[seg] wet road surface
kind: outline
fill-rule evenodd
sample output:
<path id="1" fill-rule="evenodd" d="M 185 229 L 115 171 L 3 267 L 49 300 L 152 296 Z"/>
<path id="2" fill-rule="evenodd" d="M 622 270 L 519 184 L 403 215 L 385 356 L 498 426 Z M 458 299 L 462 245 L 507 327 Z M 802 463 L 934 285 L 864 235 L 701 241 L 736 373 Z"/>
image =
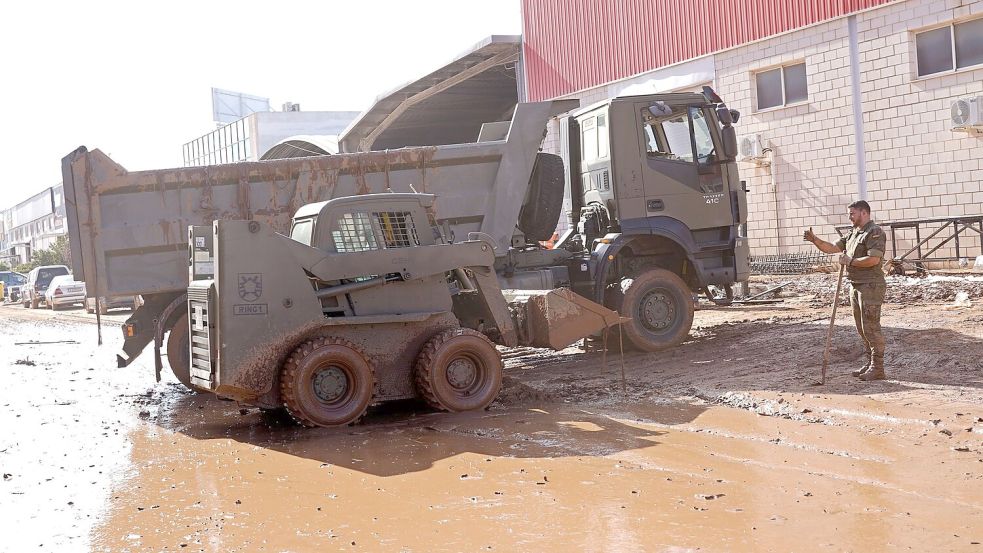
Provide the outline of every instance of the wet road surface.
<path id="1" fill-rule="evenodd" d="M 0 517 L 13 532 L 0 550 L 105 551 L 836 551 L 852 550 L 983 551 L 983 413 L 976 389 L 947 388 L 942 396 L 923 392 L 932 386 L 907 383 L 909 391 L 867 395 L 819 390 L 761 390 L 712 402 L 676 393 L 641 401 L 638 380 L 625 400 L 618 381 L 609 378 L 604 398 L 562 397 L 546 376 L 556 370 L 511 368 L 508 374 L 542 391 L 479 413 L 441 415 L 409 402 L 375 409 L 361 425 L 336 429 L 300 429 L 254 409 L 186 391 L 170 377 L 154 383 L 151 356 L 141 357 L 134 366 L 117 370 L 111 363 L 119 341 L 113 328 L 104 329 L 105 345 L 97 346 L 92 321 L 70 313 L 54 315 L 5 307 L 0 308 L 0 429 L 0 468 Z M 580 355 L 564 377 L 581 371 L 583 380 L 601 378 L 600 355 Z M 14 344 L 30 340 L 79 343 Z M 641 360 L 629 356 L 629 373 Z"/>

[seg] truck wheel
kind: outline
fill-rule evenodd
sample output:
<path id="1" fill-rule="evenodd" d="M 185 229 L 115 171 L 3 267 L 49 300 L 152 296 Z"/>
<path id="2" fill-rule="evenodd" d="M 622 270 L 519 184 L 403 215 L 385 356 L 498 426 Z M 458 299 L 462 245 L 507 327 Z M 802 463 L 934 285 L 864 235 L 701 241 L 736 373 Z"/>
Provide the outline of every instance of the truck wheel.
<path id="1" fill-rule="evenodd" d="M 39 307 L 39 302 L 38 298 L 34 297 L 33 296 L 30 300 L 30 308 L 34 309 L 38 309 Z"/>
<path id="2" fill-rule="evenodd" d="M 454 412 L 483 409 L 497 397 L 502 385 L 503 362 L 499 353 L 492 342 L 482 334 L 470 329 L 451 329 L 432 338 L 424 347 L 417 359 L 415 367 L 415 379 L 418 391 L 428 404 L 437 409 Z"/>
<path id="3" fill-rule="evenodd" d="M 294 350 L 282 368 L 280 379 L 280 390 L 283 403 L 290 415 L 299 423 L 307 427 L 345 425 L 356 421 L 363 415 L 373 399 L 375 382 L 373 365 L 357 346 L 340 338 L 326 337 L 307 341 Z"/>
<path id="4" fill-rule="evenodd" d="M 192 391 L 199 391 L 191 384 L 190 369 L 190 351 L 189 322 L 188 315 L 184 313 L 171 328 L 168 334 L 166 345 L 167 360 L 172 372 L 179 382 Z"/>
<path id="5" fill-rule="evenodd" d="M 638 350 L 652 352 L 663 350 L 682 343 L 688 335 L 692 325 L 694 313 L 694 305 L 691 292 L 686 284 L 678 275 L 663 269 L 650 269 L 636 277 L 623 279 L 615 291 L 614 308 L 622 315 L 633 320 L 620 325 L 628 342 Z"/>
<path id="6" fill-rule="evenodd" d="M 539 152 L 537 156 L 530 180 L 528 200 L 522 207 L 519 216 L 518 227 L 526 236 L 527 240 L 534 241 L 544 241 L 550 239 L 556 230 L 562 207 L 565 174 L 562 158 L 557 155 Z"/>

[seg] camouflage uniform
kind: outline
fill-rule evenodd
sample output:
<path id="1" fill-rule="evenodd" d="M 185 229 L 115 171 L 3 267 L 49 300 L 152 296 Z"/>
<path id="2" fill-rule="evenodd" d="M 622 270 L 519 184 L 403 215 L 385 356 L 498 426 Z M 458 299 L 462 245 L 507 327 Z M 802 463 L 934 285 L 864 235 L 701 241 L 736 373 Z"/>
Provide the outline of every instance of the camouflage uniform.
<path id="1" fill-rule="evenodd" d="M 880 264 L 867 268 L 846 267 L 851 286 L 850 300 L 857 329 L 867 349 L 868 363 L 865 367 L 872 371 L 883 374 L 883 363 L 885 347 L 885 341 L 880 324 L 881 308 L 886 292 L 886 283 L 884 274 Z M 850 233 L 839 240 L 836 245 L 852 258 L 872 256 L 884 258 L 886 246 L 886 233 L 872 221 L 860 228 L 853 228 Z M 861 376 L 867 373 L 865 369 Z"/>

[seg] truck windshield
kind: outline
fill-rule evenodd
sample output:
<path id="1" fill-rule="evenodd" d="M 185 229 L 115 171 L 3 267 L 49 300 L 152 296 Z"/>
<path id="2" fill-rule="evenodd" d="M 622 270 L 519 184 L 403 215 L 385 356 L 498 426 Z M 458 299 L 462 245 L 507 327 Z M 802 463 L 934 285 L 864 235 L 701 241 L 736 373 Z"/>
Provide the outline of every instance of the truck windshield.
<path id="1" fill-rule="evenodd" d="M 697 155 L 698 160 L 702 165 L 712 161 L 711 157 L 715 152 L 715 147 L 705 114 L 701 108 L 697 107 L 690 107 L 693 124 L 693 128 Z"/>
<path id="2" fill-rule="evenodd" d="M 306 245 L 312 245 L 311 243 L 314 225 L 314 219 L 311 218 L 299 220 L 294 222 L 291 230 L 290 237 L 294 240 Z"/>

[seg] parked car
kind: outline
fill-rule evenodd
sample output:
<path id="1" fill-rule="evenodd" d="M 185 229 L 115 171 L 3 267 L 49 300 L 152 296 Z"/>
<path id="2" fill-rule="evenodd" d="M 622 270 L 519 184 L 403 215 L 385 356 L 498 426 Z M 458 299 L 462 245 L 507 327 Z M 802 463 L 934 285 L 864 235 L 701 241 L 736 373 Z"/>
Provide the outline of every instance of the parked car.
<path id="1" fill-rule="evenodd" d="M 143 304 L 141 296 L 137 295 L 127 296 L 116 296 L 102 297 L 99 303 L 100 314 L 106 314 L 109 309 L 122 308 L 128 308 L 134 311 Z M 85 310 L 91 314 L 96 312 L 96 301 L 94 297 L 87 297 L 85 300 Z"/>
<path id="2" fill-rule="evenodd" d="M 3 296 L 0 301 L 16 301 L 17 298 L 12 295 L 15 289 L 17 289 L 27 281 L 27 277 L 20 273 L 13 271 L 0 271 L 0 280 L 3 284 Z"/>
<path id="3" fill-rule="evenodd" d="M 44 295 L 44 300 L 46 304 L 51 310 L 55 310 L 61 307 L 70 306 L 84 303 L 86 294 L 85 283 L 80 281 L 76 281 L 71 274 L 55 276 L 51 281 Z"/>
<path id="4" fill-rule="evenodd" d="M 67 266 L 62 265 L 39 266 L 31 270 L 27 277 L 27 282 L 22 286 L 20 297 L 21 302 L 24 307 L 38 308 L 41 302 L 45 301 L 44 294 L 54 277 L 64 275 L 69 275 L 70 271 Z"/>

